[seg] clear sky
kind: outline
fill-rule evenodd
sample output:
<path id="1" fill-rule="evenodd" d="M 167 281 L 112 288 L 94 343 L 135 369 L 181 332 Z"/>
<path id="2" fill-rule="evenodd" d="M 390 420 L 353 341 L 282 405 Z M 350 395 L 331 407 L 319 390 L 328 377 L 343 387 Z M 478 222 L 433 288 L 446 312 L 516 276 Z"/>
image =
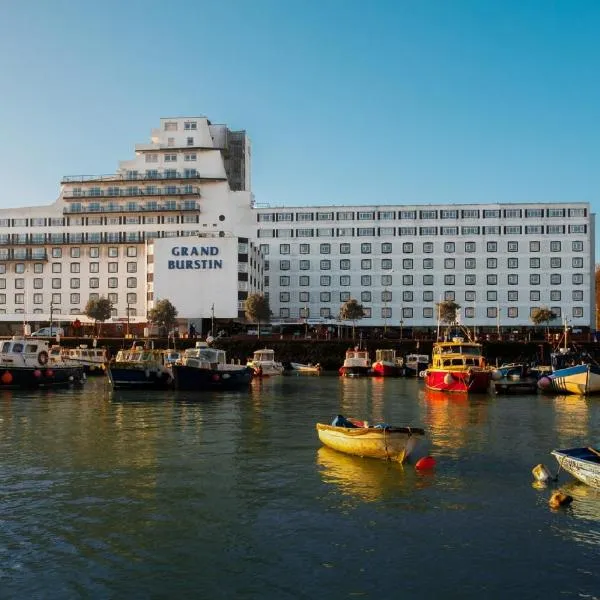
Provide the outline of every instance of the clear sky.
<path id="1" fill-rule="evenodd" d="M 134 143 L 146 142 L 161 116 L 200 115 L 248 132 L 253 142 L 253 183 L 257 202 L 274 205 L 547 201 L 590 201 L 597 212 L 600 197 L 600 1 L 572 0 L 188 0 L 101 0 L 0 0 L 0 173 L 2 180 L 0 207 L 50 204 L 57 196 L 62 175 L 114 173 L 119 160 L 131 158 Z"/>

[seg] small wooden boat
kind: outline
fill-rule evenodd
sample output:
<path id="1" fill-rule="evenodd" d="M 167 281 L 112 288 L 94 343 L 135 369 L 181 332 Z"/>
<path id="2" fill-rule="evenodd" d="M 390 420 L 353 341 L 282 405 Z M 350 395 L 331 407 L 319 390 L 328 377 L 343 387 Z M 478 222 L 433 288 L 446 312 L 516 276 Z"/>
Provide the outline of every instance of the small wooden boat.
<path id="1" fill-rule="evenodd" d="M 320 375 L 322 371 L 322 366 L 318 363 L 314 365 L 310 363 L 305 364 L 290 362 L 291 372 L 301 374 L 305 374 Z"/>
<path id="2" fill-rule="evenodd" d="M 317 423 L 316 427 L 320 441 L 325 445 L 335 450 L 348 454 L 359 456 L 390 460 L 402 462 L 409 456 L 425 433 L 422 428 L 381 426 L 383 427 L 358 426 L 346 427 Z M 348 424 L 360 423 L 355 421 Z"/>
<path id="3" fill-rule="evenodd" d="M 600 452 L 590 447 L 582 447 L 580 448 L 574 448 L 558 450 L 554 450 L 550 453 L 557 459 L 560 468 L 565 470 L 578 480 L 592 487 L 600 489 Z"/>

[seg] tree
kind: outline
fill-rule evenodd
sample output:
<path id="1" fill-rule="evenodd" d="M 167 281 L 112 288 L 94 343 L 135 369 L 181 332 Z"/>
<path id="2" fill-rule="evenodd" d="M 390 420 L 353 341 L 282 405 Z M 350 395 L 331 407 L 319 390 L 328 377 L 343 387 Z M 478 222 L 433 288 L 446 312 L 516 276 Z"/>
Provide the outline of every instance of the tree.
<path id="1" fill-rule="evenodd" d="M 547 335 L 548 331 L 549 322 L 557 318 L 557 315 L 548 307 L 543 306 L 533 309 L 531 312 L 530 319 L 535 326 L 541 325 L 546 323 Z"/>
<path id="2" fill-rule="evenodd" d="M 101 324 L 111 317 L 113 306 L 111 301 L 104 297 L 99 297 L 101 298 L 88 300 L 84 312 L 85 315 L 94 320 L 98 336 L 101 332 Z"/>
<path id="3" fill-rule="evenodd" d="M 358 303 L 356 299 L 351 298 L 342 305 L 340 309 L 340 319 L 345 320 L 352 321 L 353 325 L 353 334 L 352 336 L 355 340 L 355 333 L 356 321 L 364 317 L 364 310 L 362 305 Z"/>
<path id="4" fill-rule="evenodd" d="M 248 296 L 245 302 L 245 315 L 247 320 L 251 322 L 256 322 L 258 325 L 258 338 L 260 338 L 260 326 L 261 322 L 268 322 L 271 316 L 271 312 L 268 299 L 262 294 L 255 293 Z"/>
<path id="5" fill-rule="evenodd" d="M 176 323 L 178 311 L 168 299 L 164 299 L 156 302 L 155 306 L 149 310 L 147 316 L 149 321 L 166 331 L 167 336 Z"/>
<path id="6" fill-rule="evenodd" d="M 452 300 L 451 300 L 440 302 L 436 304 L 438 311 L 439 320 L 443 323 L 450 325 L 456 324 L 457 322 L 458 312 L 460 308 L 459 304 Z"/>

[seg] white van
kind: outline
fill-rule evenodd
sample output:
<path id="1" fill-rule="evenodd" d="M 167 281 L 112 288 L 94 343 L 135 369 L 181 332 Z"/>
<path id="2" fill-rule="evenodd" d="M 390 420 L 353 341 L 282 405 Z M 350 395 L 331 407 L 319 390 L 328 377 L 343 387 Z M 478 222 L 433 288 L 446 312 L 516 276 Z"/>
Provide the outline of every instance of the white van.
<path id="1" fill-rule="evenodd" d="M 63 328 L 54 326 L 52 327 L 48 327 L 42 328 L 32 333 L 31 332 L 31 337 L 54 337 L 57 335 L 64 336 L 64 332 Z"/>

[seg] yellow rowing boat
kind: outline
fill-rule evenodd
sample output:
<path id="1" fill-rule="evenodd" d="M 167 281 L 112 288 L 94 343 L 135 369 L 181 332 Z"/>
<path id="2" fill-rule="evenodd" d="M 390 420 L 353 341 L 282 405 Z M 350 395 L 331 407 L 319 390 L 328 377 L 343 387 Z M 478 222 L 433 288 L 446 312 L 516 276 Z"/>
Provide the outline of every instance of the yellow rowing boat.
<path id="1" fill-rule="evenodd" d="M 343 427 L 325 424 L 317 423 L 316 427 L 320 441 L 325 445 L 338 451 L 353 455 L 404 462 L 413 451 L 425 433 L 422 428 L 402 427 Z"/>

